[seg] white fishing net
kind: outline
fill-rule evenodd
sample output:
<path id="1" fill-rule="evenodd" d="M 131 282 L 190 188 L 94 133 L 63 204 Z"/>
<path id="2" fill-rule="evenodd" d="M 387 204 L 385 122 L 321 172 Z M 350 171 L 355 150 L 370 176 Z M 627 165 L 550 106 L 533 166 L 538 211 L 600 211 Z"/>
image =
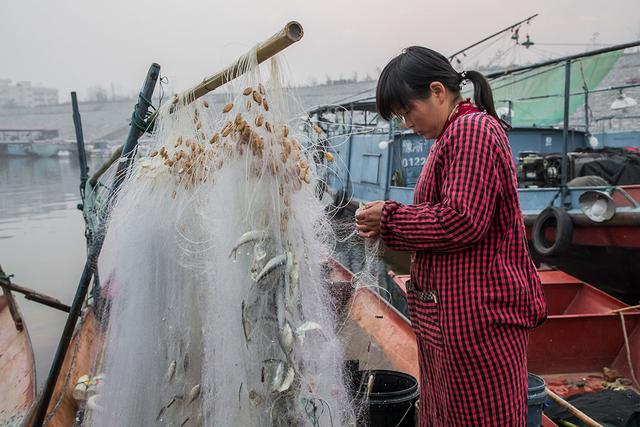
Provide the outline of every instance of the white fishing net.
<path id="1" fill-rule="evenodd" d="M 334 233 L 324 207 L 316 195 L 318 177 L 311 151 L 300 143 L 299 127 L 290 121 L 277 59 L 261 70 L 254 51 L 245 56 L 242 63 L 243 76 L 227 84 L 228 99 L 224 105 L 175 98 L 160 108 L 149 154 L 136 162 L 120 191 L 111 212 L 100 271 L 113 271 L 107 290 L 112 300 L 108 306 L 109 326 L 101 369 L 104 379 L 84 418 L 86 426 L 141 426 L 152 425 L 187 426 L 353 425 L 354 411 L 343 380 L 343 345 L 336 332 L 336 314 L 327 290 L 324 265 L 334 249 Z"/>

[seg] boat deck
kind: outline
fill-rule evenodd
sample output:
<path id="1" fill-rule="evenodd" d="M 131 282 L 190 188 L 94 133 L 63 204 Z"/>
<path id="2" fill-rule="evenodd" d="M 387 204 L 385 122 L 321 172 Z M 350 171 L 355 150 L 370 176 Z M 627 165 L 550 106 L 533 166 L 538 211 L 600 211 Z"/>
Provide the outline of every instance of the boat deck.
<path id="1" fill-rule="evenodd" d="M 633 384 L 632 375 L 638 375 L 640 364 L 640 312 L 605 293 L 561 271 L 545 270 L 540 272 L 549 309 L 549 318 L 542 326 L 531 332 L 528 359 L 529 370 L 544 377 L 550 389 L 564 397 L 591 391 L 597 391 L 608 388 L 631 388 Z"/>

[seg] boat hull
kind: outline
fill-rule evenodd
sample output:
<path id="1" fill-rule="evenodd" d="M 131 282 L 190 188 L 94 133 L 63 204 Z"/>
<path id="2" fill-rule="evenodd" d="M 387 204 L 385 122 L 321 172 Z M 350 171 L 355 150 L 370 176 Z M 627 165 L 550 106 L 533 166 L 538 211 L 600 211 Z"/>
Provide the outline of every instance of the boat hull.
<path id="1" fill-rule="evenodd" d="M 0 144 L 0 155 L 8 157 L 27 157 L 31 155 L 30 150 L 31 143 L 27 142 L 16 142 L 12 143 L 6 143 Z"/>
<path id="2" fill-rule="evenodd" d="M 31 143 L 30 153 L 33 155 L 46 158 L 48 157 L 52 157 L 58 154 L 60 148 L 57 144 L 51 143 Z"/>
<path id="3" fill-rule="evenodd" d="M 330 273 L 329 278 L 331 291 L 333 295 L 339 294 L 337 306 L 343 315 L 341 333 L 345 343 L 347 343 L 346 358 L 350 360 L 359 360 L 361 369 L 391 369 L 409 374 L 417 378 L 419 376 L 416 339 L 408 319 L 387 301 L 383 299 L 374 291 L 366 287 L 354 287 L 353 274 L 338 262 L 330 260 L 328 264 Z"/>
<path id="4" fill-rule="evenodd" d="M 82 403 L 73 398 L 73 391 L 79 378 L 93 372 L 101 353 L 104 337 L 103 330 L 94 312 L 93 307 L 89 307 L 82 316 L 82 323 L 77 327 L 64 360 L 48 409 L 45 419 L 48 419 L 47 427 L 66 427 L 74 425 L 76 415 Z M 32 411 L 27 425 L 31 425 L 36 411 Z"/>
<path id="5" fill-rule="evenodd" d="M 30 338 L 26 327 L 20 319 L 21 330 L 17 326 L 9 306 L 10 302 L 6 296 L 0 295 L 0 427 L 17 427 L 22 425 L 35 401 L 36 378 L 34 357 Z M 21 318 L 19 310 L 15 304 L 14 306 L 19 318 Z"/>
<path id="6" fill-rule="evenodd" d="M 597 287 L 607 293 L 630 305 L 634 305 L 640 303 L 640 269 L 638 269 L 638 261 L 640 257 L 640 249 L 630 249 L 611 246 L 600 246 L 572 245 L 566 253 L 555 257 L 544 257 L 535 253 L 534 249 L 530 247 L 533 260 L 539 266 L 553 266 Z"/>

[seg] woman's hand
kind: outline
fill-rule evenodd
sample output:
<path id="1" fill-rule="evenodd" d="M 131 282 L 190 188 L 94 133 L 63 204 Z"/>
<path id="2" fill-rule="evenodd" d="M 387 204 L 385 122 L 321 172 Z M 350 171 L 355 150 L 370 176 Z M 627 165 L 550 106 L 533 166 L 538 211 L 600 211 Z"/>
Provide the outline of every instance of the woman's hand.
<path id="1" fill-rule="evenodd" d="M 367 203 L 356 211 L 355 218 L 359 237 L 374 238 L 378 236 L 380 231 L 380 222 L 385 201 L 376 201 Z"/>

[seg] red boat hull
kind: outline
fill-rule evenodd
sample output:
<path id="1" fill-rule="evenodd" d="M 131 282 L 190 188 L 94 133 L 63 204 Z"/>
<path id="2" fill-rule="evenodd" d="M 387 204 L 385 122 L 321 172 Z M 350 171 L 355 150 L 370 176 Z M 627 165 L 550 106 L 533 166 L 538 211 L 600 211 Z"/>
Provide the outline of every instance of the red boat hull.
<path id="1" fill-rule="evenodd" d="M 640 213 L 637 209 L 633 211 L 618 211 L 611 220 L 600 223 L 593 222 L 583 214 L 570 214 L 574 227 L 572 239 L 572 245 L 607 247 L 612 246 L 630 249 L 640 249 Z M 633 204 L 620 191 L 614 191 L 612 197 L 617 209 L 624 208 L 634 208 Z M 640 185 L 629 185 L 620 187 L 632 200 L 640 201 Z M 527 230 L 527 237 L 531 240 L 531 234 L 537 215 L 525 215 L 524 219 Z M 548 237 L 553 237 L 553 231 Z"/>

